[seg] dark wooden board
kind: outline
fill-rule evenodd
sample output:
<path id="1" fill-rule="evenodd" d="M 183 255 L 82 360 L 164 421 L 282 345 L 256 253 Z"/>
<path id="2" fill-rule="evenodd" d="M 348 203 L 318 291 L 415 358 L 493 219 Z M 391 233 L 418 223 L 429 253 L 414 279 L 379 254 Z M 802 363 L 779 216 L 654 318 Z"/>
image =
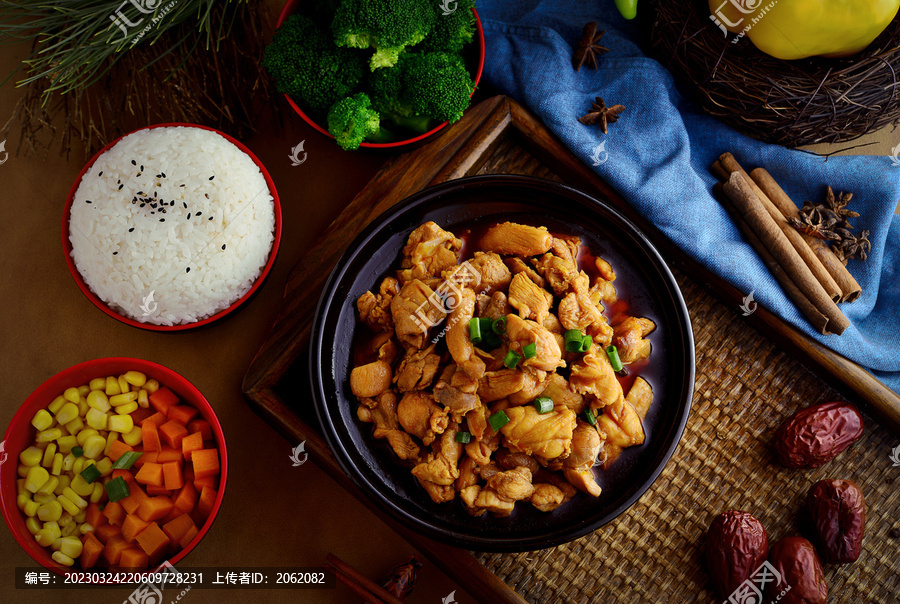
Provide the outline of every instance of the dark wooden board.
<path id="1" fill-rule="evenodd" d="M 637 212 L 591 170 L 568 151 L 540 122 L 514 101 L 498 95 L 471 108 L 463 119 L 431 143 L 391 160 L 360 194 L 347 206 L 291 272 L 285 288 L 284 303 L 270 333 L 244 377 L 243 391 L 252 408 L 292 444 L 305 440 L 311 458 L 416 547 L 472 593 L 484 594 L 493 603 L 520 603 L 525 601 L 466 551 L 429 540 L 409 531 L 377 510 L 342 471 L 317 428 L 312 408 L 299 409 L 281 393 L 306 388 L 306 356 L 312 319 L 319 296 L 330 271 L 352 240 L 376 217 L 406 197 L 428 186 L 479 172 L 497 145 L 511 140 L 525 148 L 568 184 L 603 196 L 647 234 L 664 256 L 736 311 L 746 295 L 689 258 Z M 895 433 L 900 433 L 900 397 L 859 366 L 805 336 L 761 306 L 746 320 L 854 401 L 870 405 L 874 413 Z"/>

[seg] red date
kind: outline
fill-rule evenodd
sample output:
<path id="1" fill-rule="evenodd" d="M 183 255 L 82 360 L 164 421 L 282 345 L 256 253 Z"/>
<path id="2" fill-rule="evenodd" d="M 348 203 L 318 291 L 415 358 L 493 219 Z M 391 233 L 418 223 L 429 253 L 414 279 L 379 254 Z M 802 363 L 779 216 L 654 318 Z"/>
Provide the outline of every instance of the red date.
<path id="1" fill-rule="evenodd" d="M 772 602 L 780 597 L 779 604 L 825 604 L 827 597 L 827 589 L 822 568 L 813 545 L 806 538 L 792 536 L 784 538 L 774 544 L 769 555 L 769 561 L 781 578 L 781 582 L 773 581 L 767 585 L 767 593 Z"/>
<path id="2" fill-rule="evenodd" d="M 860 556 L 865 524 L 865 505 L 863 493 L 854 482 L 846 480 L 824 480 L 817 483 L 809 490 L 806 503 L 807 516 L 813 539 L 824 561 L 832 563 L 846 563 L 855 561 Z"/>
<path id="3" fill-rule="evenodd" d="M 847 448 L 862 435 L 864 426 L 861 414 L 854 406 L 845 402 L 828 402 L 811 406 L 796 413 L 785 421 L 776 433 L 774 440 L 775 452 L 781 464 L 789 468 L 812 468 L 817 467 L 831 460 Z"/>
<path id="4" fill-rule="evenodd" d="M 706 559 L 708 570 L 717 594 L 722 598 L 727 598 L 765 561 L 768 548 L 768 537 L 765 529 L 757 518 L 745 511 L 730 510 L 718 515 L 714 520 L 708 532 L 706 546 Z"/>

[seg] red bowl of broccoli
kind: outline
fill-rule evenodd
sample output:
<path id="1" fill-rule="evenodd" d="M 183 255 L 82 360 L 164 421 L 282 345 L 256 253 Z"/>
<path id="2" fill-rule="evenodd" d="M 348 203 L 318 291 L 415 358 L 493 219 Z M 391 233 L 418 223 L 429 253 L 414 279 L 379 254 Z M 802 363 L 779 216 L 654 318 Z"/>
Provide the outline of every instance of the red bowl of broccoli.
<path id="1" fill-rule="evenodd" d="M 272 43 L 267 48 L 262 63 L 297 114 L 318 131 L 333 138 L 343 149 L 390 149 L 419 144 L 462 117 L 481 76 L 484 63 L 484 36 L 473 0 L 316 0 L 289 0 L 281 13 Z"/>

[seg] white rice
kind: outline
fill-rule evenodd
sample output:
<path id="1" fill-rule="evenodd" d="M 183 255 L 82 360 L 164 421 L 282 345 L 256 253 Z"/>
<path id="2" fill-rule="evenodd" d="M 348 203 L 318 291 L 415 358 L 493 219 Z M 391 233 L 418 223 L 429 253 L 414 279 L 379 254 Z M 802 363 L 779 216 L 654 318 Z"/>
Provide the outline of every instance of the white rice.
<path id="1" fill-rule="evenodd" d="M 74 196 L 69 222 L 72 257 L 84 281 L 98 297 L 117 312 L 138 321 L 160 325 L 174 325 L 197 322 L 230 306 L 251 288 L 267 262 L 274 239 L 274 202 L 262 173 L 249 156 L 219 134 L 198 128 L 167 127 L 141 131 L 127 136 L 99 157 L 83 178 Z"/>

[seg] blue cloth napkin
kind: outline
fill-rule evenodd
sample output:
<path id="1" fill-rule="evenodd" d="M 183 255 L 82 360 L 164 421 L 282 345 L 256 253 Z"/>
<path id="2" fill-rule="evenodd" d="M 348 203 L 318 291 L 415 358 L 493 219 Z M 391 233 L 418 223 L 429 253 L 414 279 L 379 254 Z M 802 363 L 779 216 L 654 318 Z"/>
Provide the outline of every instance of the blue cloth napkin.
<path id="1" fill-rule="evenodd" d="M 659 63 L 642 53 L 635 24 L 621 19 L 611 0 L 478 0 L 486 41 L 485 80 L 531 110 L 563 143 L 690 256 L 746 293 L 753 291 L 757 301 L 811 337 L 862 366 L 895 391 L 900 393 L 900 216 L 894 214 L 900 195 L 900 169 L 886 156 L 834 156 L 827 159 L 757 141 L 704 114 L 677 90 L 671 74 Z M 711 163 L 724 151 L 732 151 L 746 169 L 765 166 L 796 203 L 823 198 L 825 185 L 855 194 L 851 207 L 861 215 L 851 221 L 857 230 L 869 229 L 872 250 L 866 262 L 851 260 L 848 268 L 864 290 L 859 300 L 839 306 L 852 323 L 842 336 L 818 334 L 800 313 L 712 195 Z M 585 67 L 576 73 L 570 62 L 584 23 L 592 21 L 607 32 L 600 43 L 611 50 L 601 56 L 598 71 Z M 597 95 L 608 103 L 627 106 L 622 118 L 603 135 L 598 127 L 577 123 Z"/>

